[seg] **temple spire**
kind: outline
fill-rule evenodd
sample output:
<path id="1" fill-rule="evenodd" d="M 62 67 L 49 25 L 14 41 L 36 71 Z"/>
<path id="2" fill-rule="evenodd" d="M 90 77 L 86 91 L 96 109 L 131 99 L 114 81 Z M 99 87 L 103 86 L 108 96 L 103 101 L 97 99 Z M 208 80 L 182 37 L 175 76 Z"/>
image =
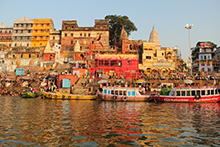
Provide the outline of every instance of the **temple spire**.
<path id="1" fill-rule="evenodd" d="M 120 38 L 120 40 L 128 40 L 128 36 L 126 30 L 124 28 L 124 24 L 122 27 Z"/>
<path id="2" fill-rule="evenodd" d="M 153 28 L 150 35 L 149 42 L 151 42 L 155 43 L 155 46 L 156 50 L 161 49 L 160 41 L 158 35 L 158 34 L 154 26 L 153 27 Z"/>

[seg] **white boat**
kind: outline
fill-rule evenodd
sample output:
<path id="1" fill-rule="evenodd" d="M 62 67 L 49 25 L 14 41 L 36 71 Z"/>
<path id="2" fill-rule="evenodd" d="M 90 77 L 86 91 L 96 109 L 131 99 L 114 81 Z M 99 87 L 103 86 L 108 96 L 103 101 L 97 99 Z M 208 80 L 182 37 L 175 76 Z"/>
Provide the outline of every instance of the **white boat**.
<path id="1" fill-rule="evenodd" d="M 108 87 L 103 87 L 102 92 L 99 92 L 98 94 L 101 99 L 105 101 L 148 101 L 152 100 L 152 98 L 150 94 L 142 94 L 139 92 L 139 88 L 133 87 L 112 87 L 106 86 Z"/>

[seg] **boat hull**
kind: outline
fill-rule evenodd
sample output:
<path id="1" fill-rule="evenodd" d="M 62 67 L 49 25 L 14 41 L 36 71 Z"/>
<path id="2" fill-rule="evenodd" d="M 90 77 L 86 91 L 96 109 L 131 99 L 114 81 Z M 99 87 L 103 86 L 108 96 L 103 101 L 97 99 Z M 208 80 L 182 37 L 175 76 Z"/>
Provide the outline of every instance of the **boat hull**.
<path id="1" fill-rule="evenodd" d="M 193 96 L 184 96 L 186 97 L 180 96 L 170 96 L 158 95 L 154 95 L 153 97 L 156 101 L 161 102 L 189 102 L 198 103 L 213 102 L 219 102 L 220 100 L 220 95 L 215 95 L 205 96 L 197 97 L 197 98 Z"/>
<path id="2" fill-rule="evenodd" d="M 100 98 L 104 101 L 130 101 L 132 102 L 137 101 L 141 102 L 145 101 L 149 101 L 153 99 L 152 98 L 150 95 L 134 96 L 123 96 L 117 95 L 119 96 L 105 94 L 101 93 L 98 94 Z"/>
<path id="3" fill-rule="evenodd" d="M 43 97 L 46 98 L 50 99 L 63 100 L 94 100 L 98 98 L 98 96 L 96 95 L 76 95 L 72 94 L 60 93 L 46 92 L 42 92 Z"/>

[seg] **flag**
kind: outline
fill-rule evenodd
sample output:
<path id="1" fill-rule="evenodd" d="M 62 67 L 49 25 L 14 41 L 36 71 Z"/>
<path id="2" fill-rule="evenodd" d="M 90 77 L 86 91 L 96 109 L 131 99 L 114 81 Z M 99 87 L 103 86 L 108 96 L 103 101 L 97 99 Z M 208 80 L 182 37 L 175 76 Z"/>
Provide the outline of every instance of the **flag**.
<path id="1" fill-rule="evenodd" d="M 91 51 L 92 47 L 92 43 L 90 43 L 89 48 Z"/>
<path id="2" fill-rule="evenodd" d="M 99 43 L 102 47 L 103 49 L 103 45 L 100 40 Z"/>
<path id="3" fill-rule="evenodd" d="M 183 65 L 183 70 L 186 71 L 187 71 L 185 67 Z"/>
<path id="4" fill-rule="evenodd" d="M 101 38 L 101 34 L 99 34 L 99 36 L 97 40 L 98 42 Z"/>
<path id="5" fill-rule="evenodd" d="M 190 59 L 192 58 L 188 57 L 189 60 L 192 60 Z"/>

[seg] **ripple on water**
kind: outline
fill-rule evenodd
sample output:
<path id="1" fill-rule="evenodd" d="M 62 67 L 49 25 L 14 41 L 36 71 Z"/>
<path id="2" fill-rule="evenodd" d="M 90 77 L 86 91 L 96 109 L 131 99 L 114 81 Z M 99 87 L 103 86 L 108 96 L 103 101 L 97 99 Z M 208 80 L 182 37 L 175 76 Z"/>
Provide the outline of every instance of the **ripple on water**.
<path id="1" fill-rule="evenodd" d="M 88 141 L 86 142 L 74 144 L 71 145 L 77 146 L 90 147 L 97 147 L 99 144 L 95 142 L 91 141 Z"/>

